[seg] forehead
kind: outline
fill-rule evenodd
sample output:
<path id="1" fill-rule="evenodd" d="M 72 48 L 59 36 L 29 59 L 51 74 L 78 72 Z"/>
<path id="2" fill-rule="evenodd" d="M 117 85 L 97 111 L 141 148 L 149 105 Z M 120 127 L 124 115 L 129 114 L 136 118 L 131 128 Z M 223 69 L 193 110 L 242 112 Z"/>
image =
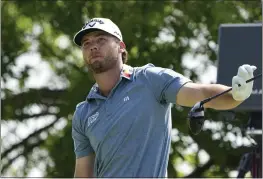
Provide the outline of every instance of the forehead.
<path id="1" fill-rule="evenodd" d="M 98 30 L 94 31 L 88 33 L 83 36 L 82 41 L 85 40 L 90 39 L 88 38 L 96 37 L 101 35 L 105 35 L 108 36 L 110 35 L 106 32 Z"/>

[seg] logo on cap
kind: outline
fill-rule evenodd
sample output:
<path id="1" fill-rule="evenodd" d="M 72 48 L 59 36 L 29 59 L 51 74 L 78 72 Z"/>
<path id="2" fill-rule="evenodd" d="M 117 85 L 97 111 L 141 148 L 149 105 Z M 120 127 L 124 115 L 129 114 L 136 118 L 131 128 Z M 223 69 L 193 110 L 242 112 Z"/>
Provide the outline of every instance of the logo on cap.
<path id="1" fill-rule="evenodd" d="M 118 35 L 120 37 L 122 36 L 116 31 L 114 31 L 114 34 Z"/>
<path id="2" fill-rule="evenodd" d="M 96 23 L 103 24 L 105 23 L 100 19 L 92 19 L 89 21 L 84 25 L 82 29 L 85 29 L 88 24 L 90 27 L 93 27 Z"/>

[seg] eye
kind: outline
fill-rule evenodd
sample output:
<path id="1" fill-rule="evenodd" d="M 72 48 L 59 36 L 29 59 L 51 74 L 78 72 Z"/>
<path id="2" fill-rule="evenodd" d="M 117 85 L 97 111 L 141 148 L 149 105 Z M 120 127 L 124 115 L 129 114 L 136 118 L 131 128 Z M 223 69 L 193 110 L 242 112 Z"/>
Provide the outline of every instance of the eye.
<path id="1" fill-rule="evenodd" d="M 84 41 L 82 45 L 84 47 L 86 47 L 90 45 L 90 41 Z"/>
<path id="2" fill-rule="evenodd" d="M 99 43 L 104 42 L 106 39 L 103 37 L 99 37 L 98 40 Z"/>

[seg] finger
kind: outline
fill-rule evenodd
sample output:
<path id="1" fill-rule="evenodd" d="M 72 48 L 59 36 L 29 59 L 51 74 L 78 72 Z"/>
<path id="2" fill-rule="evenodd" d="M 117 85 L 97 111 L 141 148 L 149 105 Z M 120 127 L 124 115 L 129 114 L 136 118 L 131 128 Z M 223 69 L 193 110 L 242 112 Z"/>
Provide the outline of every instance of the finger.
<path id="1" fill-rule="evenodd" d="M 250 78 L 253 77 L 253 70 L 251 66 L 244 66 L 244 67 L 248 74 Z"/>
<path id="2" fill-rule="evenodd" d="M 242 87 L 243 85 L 243 88 L 246 84 L 246 81 L 242 78 L 238 76 L 234 76 L 232 82 L 232 86 L 237 85 L 238 87 Z"/>
<path id="3" fill-rule="evenodd" d="M 239 87 L 238 84 L 233 84 L 235 85 L 232 85 L 233 92 L 235 92 L 239 91 Z"/>
<path id="4" fill-rule="evenodd" d="M 256 66 L 244 66 L 248 73 L 251 79 L 253 76 L 254 69 L 255 70 L 258 68 Z"/>
<path id="5" fill-rule="evenodd" d="M 240 66 L 238 70 L 238 74 L 237 75 L 242 78 L 247 79 L 249 78 L 249 76 L 248 72 L 245 67 L 245 65 L 241 65 L 243 66 Z"/>
<path id="6" fill-rule="evenodd" d="M 251 66 L 253 71 L 254 71 L 258 68 L 256 66 Z"/>

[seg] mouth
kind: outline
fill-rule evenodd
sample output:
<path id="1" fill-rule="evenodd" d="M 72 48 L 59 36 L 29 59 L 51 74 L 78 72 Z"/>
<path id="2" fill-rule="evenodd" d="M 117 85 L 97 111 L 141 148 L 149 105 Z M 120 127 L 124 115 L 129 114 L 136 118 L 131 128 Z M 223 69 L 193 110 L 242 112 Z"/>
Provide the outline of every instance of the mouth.
<path id="1" fill-rule="evenodd" d="M 93 61 L 91 61 L 92 63 L 95 59 L 99 58 L 103 58 L 103 56 L 99 55 L 93 55 L 95 56 L 91 56 L 90 59 L 91 60 Z"/>
<path id="2" fill-rule="evenodd" d="M 103 56 L 97 55 L 96 56 L 92 56 L 91 59 L 97 58 L 101 58 Z"/>

